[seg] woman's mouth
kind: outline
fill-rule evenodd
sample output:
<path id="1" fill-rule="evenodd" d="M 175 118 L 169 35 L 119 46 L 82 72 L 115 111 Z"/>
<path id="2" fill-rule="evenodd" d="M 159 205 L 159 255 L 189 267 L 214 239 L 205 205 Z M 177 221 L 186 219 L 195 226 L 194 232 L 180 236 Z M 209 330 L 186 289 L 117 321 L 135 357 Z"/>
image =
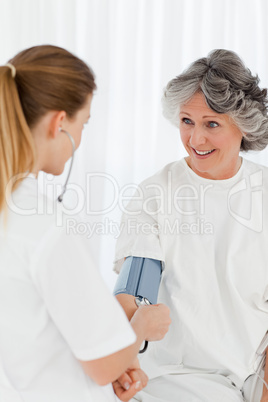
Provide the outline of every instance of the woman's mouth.
<path id="1" fill-rule="evenodd" d="M 203 158 L 207 157 L 215 151 L 215 149 L 209 150 L 199 150 L 192 148 L 192 149 L 197 156 Z"/>

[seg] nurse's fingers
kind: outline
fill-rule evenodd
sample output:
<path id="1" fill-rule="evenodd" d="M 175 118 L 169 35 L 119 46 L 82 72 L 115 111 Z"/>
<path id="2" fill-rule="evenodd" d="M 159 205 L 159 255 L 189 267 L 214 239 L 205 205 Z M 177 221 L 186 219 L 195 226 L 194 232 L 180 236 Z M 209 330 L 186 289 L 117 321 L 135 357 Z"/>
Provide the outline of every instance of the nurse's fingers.
<path id="1" fill-rule="evenodd" d="M 159 305 L 140 306 L 131 319 L 131 323 L 135 331 L 139 333 L 142 328 L 143 334 L 145 340 L 150 341 L 155 341 L 163 339 L 168 330 L 171 323 L 170 313 L 170 309 L 166 305 L 162 304 L 157 304 Z"/>
<path id="2" fill-rule="evenodd" d="M 117 380 L 117 381 L 124 390 L 129 390 L 130 387 L 133 382 L 131 376 L 129 374 L 129 370 L 128 370 L 122 374 Z"/>
<path id="3" fill-rule="evenodd" d="M 116 395 L 121 401 L 126 402 L 128 401 L 135 396 L 136 393 L 142 389 L 141 383 L 140 381 L 132 383 L 129 389 L 127 390 L 126 391 L 118 381 L 115 381 L 113 384 L 113 388 Z"/>
<path id="4" fill-rule="evenodd" d="M 118 380 L 113 383 L 113 387 L 115 393 L 119 399 L 125 402 L 130 400 L 135 394 L 141 390 L 146 386 L 148 382 L 148 378 L 144 371 L 138 368 L 134 369 L 130 369 L 118 378 Z"/>
<path id="5" fill-rule="evenodd" d="M 144 371 L 142 369 L 138 368 L 133 368 L 129 369 L 118 378 L 117 381 L 121 386 L 123 389 L 128 390 L 132 384 L 133 383 L 140 383 L 142 388 L 146 386 L 148 382 L 148 378 Z M 137 388 L 140 385 L 136 385 Z"/>
<path id="6" fill-rule="evenodd" d="M 138 383 L 136 382 L 141 382 L 142 389 L 143 388 L 147 385 L 148 381 L 148 377 L 142 369 L 138 368 L 139 369 L 134 369 L 129 371 L 129 375 L 131 378 L 133 382 Z"/>

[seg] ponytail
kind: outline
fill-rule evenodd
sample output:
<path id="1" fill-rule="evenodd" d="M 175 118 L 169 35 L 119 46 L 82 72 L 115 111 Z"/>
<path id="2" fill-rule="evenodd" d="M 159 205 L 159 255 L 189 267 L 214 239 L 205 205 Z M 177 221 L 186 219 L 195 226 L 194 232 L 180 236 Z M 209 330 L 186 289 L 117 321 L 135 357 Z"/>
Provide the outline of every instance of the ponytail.
<path id="1" fill-rule="evenodd" d="M 35 151 L 33 138 L 29 127 L 25 119 L 18 93 L 15 80 L 12 71 L 9 66 L 1 66 L 0 69 L 0 212 L 6 208 L 6 189 L 10 179 L 19 173 L 29 172 L 33 169 L 35 161 Z M 17 180 L 12 188 L 12 192 L 18 186 L 19 182 Z"/>

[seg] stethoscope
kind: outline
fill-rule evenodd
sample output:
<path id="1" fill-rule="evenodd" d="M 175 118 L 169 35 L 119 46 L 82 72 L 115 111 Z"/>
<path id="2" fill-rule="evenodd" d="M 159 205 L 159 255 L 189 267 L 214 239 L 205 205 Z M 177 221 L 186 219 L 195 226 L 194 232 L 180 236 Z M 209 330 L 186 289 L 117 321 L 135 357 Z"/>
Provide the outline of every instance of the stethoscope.
<path id="1" fill-rule="evenodd" d="M 70 140 L 72 145 L 72 153 L 70 165 L 68 174 L 61 193 L 57 198 L 58 202 L 62 202 L 64 194 L 65 194 L 67 187 L 67 186 L 71 172 L 74 158 L 74 154 L 76 149 L 74 140 L 72 136 L 65 130 L 61 128 L 58 130 L 66 134 Z"/>

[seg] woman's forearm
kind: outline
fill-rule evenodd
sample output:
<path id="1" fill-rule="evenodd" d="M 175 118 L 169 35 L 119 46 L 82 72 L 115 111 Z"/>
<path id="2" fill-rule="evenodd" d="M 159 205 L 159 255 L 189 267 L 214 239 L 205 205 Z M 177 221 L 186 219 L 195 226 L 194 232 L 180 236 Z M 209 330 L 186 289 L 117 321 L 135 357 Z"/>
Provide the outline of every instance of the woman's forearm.
<path id="1" fill-rule="evenodd" d="M 131 295 L 125 294 L 119 294 L 115 296 L 118 301 L 123 308 L 129 320 L 131 320 L 132 317 L 137 310 L 138 307 L 137 306 L 135 302 L 135 297 Z"/>

